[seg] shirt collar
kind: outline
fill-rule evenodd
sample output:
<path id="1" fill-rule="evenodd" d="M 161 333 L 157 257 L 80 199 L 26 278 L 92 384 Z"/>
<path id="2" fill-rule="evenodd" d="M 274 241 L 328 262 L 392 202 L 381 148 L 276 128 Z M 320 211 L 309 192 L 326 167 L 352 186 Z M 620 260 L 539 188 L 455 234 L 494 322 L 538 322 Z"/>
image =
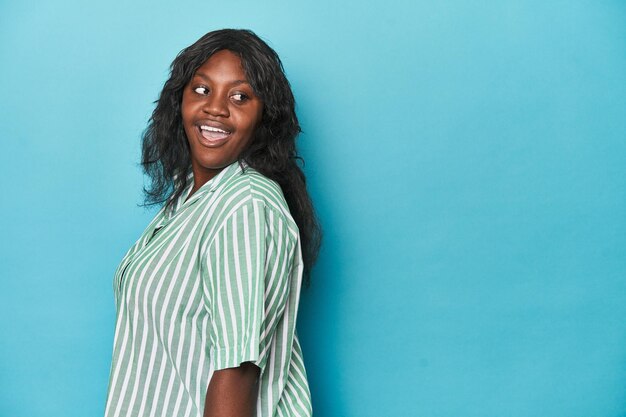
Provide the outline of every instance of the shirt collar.
<path id="1" fill-rule="evenodd" d="M 236 161 L 225 167 L 214 177 L 201 186 L 191 197 L 187 198 L 194 184 L 194 178 L 192 170 L 190 166 L 186 175 L 187 184 L 183 192 L 173 206 L 173 210 L 169 213 L 170 217 L 179 210 L 182 206 L 191 204 L 195 202 L 204 195 L 210 192 L 214 192 L 221 186 L 227 182 L 229 178 L 242 172 L 248 165 L 245 161 L 241 161 L 241 166 L 239 161 Z"/>

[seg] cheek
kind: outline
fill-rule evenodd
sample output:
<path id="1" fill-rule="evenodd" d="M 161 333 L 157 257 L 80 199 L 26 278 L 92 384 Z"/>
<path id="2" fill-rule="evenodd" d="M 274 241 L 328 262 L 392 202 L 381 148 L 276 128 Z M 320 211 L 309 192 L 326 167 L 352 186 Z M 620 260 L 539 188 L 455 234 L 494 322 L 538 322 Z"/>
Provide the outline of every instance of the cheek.
<path id="1" fill-rule="evenodd" d="M 187 138 L 188 140 L 190 135 L 193 133 L 193 129 L 195 129 L 195 127 L 189 113 L 189 109 L 188 107 L 185 109 L 181 108 L 181 117 L 183 132 Z"/>
<path id="2" fill-rule="evenodd" d="M 250 128 L 251 132 L 254 133 L 258 128 L 261 124 L 263 107 L 260 105 L 256 111 L 251 115 L 249 120 Z"/>
<path id="3" fill-rule="evenodd" d="M 193 126 L 188 125 L 188 124 L 183 116 L 182 127 L 182 132 L 184 135 L 187 142 L 190 142 L 190 135 L 192 135 L 193 131 L 192 132 Z"/>
<path id="4" fill-rule="evenodd" d="M 183 122 L 184 123 L 188 123 L 195 112 L 195 108 L 198 106 L 197 99 L 195 102 L 186 88 L 183 92 L 180 104 L 180 112 Z"/>
<path id="5" fill-rule="evenodd" d="M 188 122 L 190 110 L 189 112 L 189 104 L 186 99 L 185 101 L 185 97 L 183 94 L 183 98 L 180 107 L 180 112 L 183 124 L 186 125 Z"/>
<path id="6" fill-rule="evenodd" d="M 253 137 L 254 133 L 260 124 L 260 119 L 256 113 L 248 113 L 241 115 L 240 124 L 242 133 L 245 133 L 245 137 Z"/>

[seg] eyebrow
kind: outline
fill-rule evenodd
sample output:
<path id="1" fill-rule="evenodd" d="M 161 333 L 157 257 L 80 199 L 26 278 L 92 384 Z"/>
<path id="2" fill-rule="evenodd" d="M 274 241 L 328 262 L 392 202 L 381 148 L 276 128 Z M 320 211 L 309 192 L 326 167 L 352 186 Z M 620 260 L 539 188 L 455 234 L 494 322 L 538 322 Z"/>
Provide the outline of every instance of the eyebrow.
<path id="1" fill-rule="evenodd" d="M 209 77 L 203 73 L 199 72 L 196 72 L 194 75 L 195 78 L 197 76 L 207 81 L 211 81 L 210 77 Z M 234 86 L 237 85 L 244 84 L 248 84 L 250 83 L 246 80 L 235 80 L 230 83 L 230 84 Z"/>

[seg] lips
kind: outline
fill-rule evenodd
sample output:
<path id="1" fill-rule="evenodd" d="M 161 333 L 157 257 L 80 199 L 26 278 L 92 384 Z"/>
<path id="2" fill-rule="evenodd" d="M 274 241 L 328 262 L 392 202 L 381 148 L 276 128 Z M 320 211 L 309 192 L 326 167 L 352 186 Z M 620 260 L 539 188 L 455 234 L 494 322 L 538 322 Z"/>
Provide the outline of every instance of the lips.
<path id="1" fill-rule="evenodd" d="M 222 144 L 228 140 L 232 134 L 232 130 L 227 126 L 221 123 L 213 121 L 201 121 L 197 126 L 199 131 L 200 137 L 200 141 L 203 145 L 211 147 L 214 146 L 218 146 Z"/>

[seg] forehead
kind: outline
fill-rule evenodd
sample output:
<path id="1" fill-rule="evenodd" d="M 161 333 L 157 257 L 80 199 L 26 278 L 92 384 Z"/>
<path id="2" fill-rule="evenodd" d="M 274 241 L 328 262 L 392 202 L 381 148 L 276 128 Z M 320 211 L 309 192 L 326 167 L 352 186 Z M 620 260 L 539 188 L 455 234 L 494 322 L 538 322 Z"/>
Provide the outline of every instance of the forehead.
<path id="1" fill-rule="evenodd" d="M 196 71 L 194 75 L 203 78 L 208 78 L 215 81 L 222 80 L 240 80 L 247 81 L 247 79 L 240 57 L 236 54 L 229 50 L 220 50 L 207 59 Z"/>

